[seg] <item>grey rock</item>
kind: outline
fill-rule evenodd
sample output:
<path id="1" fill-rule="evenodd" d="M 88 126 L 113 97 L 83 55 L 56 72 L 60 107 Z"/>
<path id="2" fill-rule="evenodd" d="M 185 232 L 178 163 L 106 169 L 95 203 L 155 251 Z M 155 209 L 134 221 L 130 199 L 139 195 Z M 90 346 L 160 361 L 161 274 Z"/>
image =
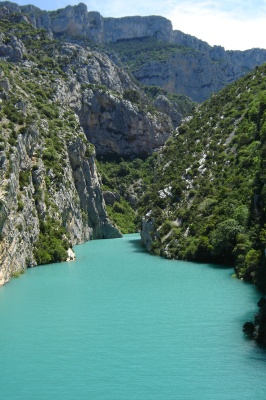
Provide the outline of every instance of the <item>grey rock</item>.
<path id="1" fill-rule="evenodd" d="M 134 210 L 135 208 L 136 210 L 138 203 L 139 200 L 137 196 L 132 194 L 128 194 L 126 197 L 126 199 Z"/>
<path id="2" fill-rule="evenodd" d="M 124 40 L 140 38 L 154 37 L 156 40 L 164 42 L 171 42 L 173 34 L 172 25 L 170 21 L 163 17 L 157 16 L 146 16 L 148 17 L 132 16 L 134 17 L 112 18 L 104 18 L 104 42 L 116 42 L 120 40 Z"/>
<path id="3" fill-rule="evenodd" d="M 5 77 L 1 79 L 0 82 L 0 88 L 7 92 L 9 92 L 10 88 L 10 83 L 8 78 L 6 77 Z"/>
<path id="4" fill-rule="evenodd" d="M 140 233 L 142 242 L 149 252 L 151 251 L 152 244 L 154 240 L 154 219 L 147 216 L 142 218 L 142 228 Z"/>
<path id="5" fill-rule="evenodd" d="M 25 53 L 25 49 L 24 45 L 21 40 L 17 39 L 14 35 L 9 35 L 7 43 L 3 43 L 4 35 L 0 35 L 0 58 L 3 58 L 9 61 L 17 62 L 22 60 L 23 58 L 23 54 Z"/>
<path id="6" fill-rule="evenodd" d="M 170 116 L 174 126 L 175 127 L 179 126 L 182 120 L 182 115 L 177 111 L 173 102 L 171 101 L 166 97 L 162 95 L 159 95 L 154 102 L 154 104 L 158 110 Z"/>
<path id="7" fill-rule="evenodd" d="M 27 110 L 27 106 L 26 102 L 22 101 L 20 101 L 14 106 L 18 109 L 21 110 L 24 115 L 25 115 Z"/>
<path id="8" fill-rule="evenodd" d="M 115 201 L 119 202 L 121 198 L 120 194 L 116 192 L 107 191 L 103 191 L 103 195 L 106 205 L 113 205 Z"/>
<path id="9" fill-rule="evenodd" d="M 111 93 L 100 90 L 89 90 L 83 100 L 82 108 L 79 114 L 81 123 L 88 138 L 96 146 L 96 152 L 98 156 L 116 156 L 127 157 L 146 156 L 152 154 L 153 151 L 163 145 L 174 129 L 169 118 L 168 120 L 157 114 L 154 115 L 141 111 L 137 106 L 126 100 L 121 99 Z"/>

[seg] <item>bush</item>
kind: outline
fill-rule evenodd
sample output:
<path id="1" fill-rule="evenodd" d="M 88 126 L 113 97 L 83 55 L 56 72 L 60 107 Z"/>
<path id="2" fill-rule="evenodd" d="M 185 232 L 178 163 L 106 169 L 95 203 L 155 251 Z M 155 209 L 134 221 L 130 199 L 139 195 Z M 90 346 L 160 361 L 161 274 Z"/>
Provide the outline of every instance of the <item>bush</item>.
<path id="1" fill-rule="evenodd" d="M 58 109 L 54 106 L 48 105 L 49 104 L 45 105 L 41 108 L 42 115 L 43 113 L 47 118 L 52 119 L 60 118 L 59 117 L 59 113 Z"/>

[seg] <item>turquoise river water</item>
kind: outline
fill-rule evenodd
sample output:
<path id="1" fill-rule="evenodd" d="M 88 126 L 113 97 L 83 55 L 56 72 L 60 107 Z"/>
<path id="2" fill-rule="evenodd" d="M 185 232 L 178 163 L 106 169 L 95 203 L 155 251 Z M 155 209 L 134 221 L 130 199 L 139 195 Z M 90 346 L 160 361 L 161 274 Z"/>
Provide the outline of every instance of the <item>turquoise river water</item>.
<path id="1" fill-rule="evenodd" d="M 13 279 L 0 290 L 0 347 L 0 400 L 189 400 L 266 400 L 266 354 L 253 343 L 242 336 L 242 324 L 254 315 L 259 295 L 253 287 L 231 277 L 233 270 L 211 265 L 172 261 L 148 255 L 141 247 L 138 234 L 126 236 L 122 239 L 92 241 L 75 247 L 77 262 L 56 264 L 30 269 L 18 279 Z"/>

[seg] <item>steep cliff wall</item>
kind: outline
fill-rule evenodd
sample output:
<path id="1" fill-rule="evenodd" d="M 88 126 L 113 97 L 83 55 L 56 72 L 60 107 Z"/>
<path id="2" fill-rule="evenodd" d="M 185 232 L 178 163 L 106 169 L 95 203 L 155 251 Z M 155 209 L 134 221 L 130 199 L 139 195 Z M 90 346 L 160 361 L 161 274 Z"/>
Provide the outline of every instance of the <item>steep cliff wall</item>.
<path id="1" fill-rule="evenodd" d="M 154 38 L 144 39 L 140 41 L 131 41 L 108 44 L 109 51 L 116 52 L 119 56 L 118 62 L 129 69 L 136 79 L 144 85 L 153 86 L 158 86 L 172 93 L 176 93 L 183 94 L 191 98 L 195 101 L 201 102 L 209 97 L 211 93 L 219 91 L 228 84 L 238 79 L 257 66 L 263 64 L 266 59 L 266 50 L 262 49 L 253 49 L 245 51 L 225 51 L 222 47 L 216 46 L 212 47 L 205 43 L 187 35 L 182 34 L 181 39 L 183 36 L 188 37 L 186 40 L 178 40 L 176 44 L 163 43 L 157 42 Z"/>
<path id="2" fill-rule="evenodd" d="M 0 15 L 14 13 L 25 14 L 35 27 L 42 27 L 51 32 L 58 37 L 68 37 L 76 40 L 84 38 L 98 44 L 119 43 L 124 41 L 128 42 L 128 50 L 132 45 L 131 41 L 153 39 L 158 43 L 163 43 L 166 49 L 170 46 L 176 50 L 158 57 L 155 53 L 146 58 L 145 54 L 148 49 L 144 49 L 144 56 L 138 64 L 134 63 L 134 58 L 141 59 L 139 54 L 132 54 L 127 61 L 122 56 L 122 61 L 131 71 L 135 78 L 139 80 L 142 84 L 159 86 L 173 93 L 179 93 L 189 96 L 195 101 L 202 101 L 209 97 L 211 93 L 216 92 L 228 84 L 238 79 L 257 66 L 263 64 L 266 60 L 266 49 L 253 49 L 245 51 L 226 51 L 220 46 L 210 46 L 205 42 L 194 37 L 177 30 L 173 30 L 171 22 L 165 18 L 159 16 L 112 18 L 104 18 L 97 12 L 88 12 L 87 6 L 82 3 L 76 6 L 71 6 L 51 12 L 43 11 L 33 6 L 19 6 L 14 3 L 6 2 L 0 2 Z"/>
<path id="3" fill-rule="evenodd" d="M 166 114 L 158 111 L 153 107 L 143 92 L 134 84 L 126 73 L 111 62 L 109 58 L 101 53 L 77 45 L 67 44 L 62 44 L 58 50 L 53 52 L 53 56 L 60 64 L 68 76 L 68 82 L 61 82 L 60 89 L 56 93 L 57 102 L 68 104 L 76 113 L 87 137 L 95 146 L 97 156 L 133 158 L 150 155 L 156 149 L 162 146 L 173 131 L 174 127 L 170 117 Z M 73 74 L 73 67 L 76 72 Z"/>
<path id="4" fill-rule="evenodd" d="M 134 17 L 112 18 L 104 18 L 104 36 L 103 38 L 104 42 L 115 42 L 121 40 L 125 40 L 138 38 L 153 37 L 158 41 L 167 42 L 171 42 L 173 35 L 172 25 L 170 21 L 165 18 L 158 16 L 150 16 L 144 17 L 136 16 Z"/>
<path id="5" fill-rule="evenodd" d="M 122 234 L 112 225 L 108 218 L 100 186 L 100 181 L 94 160 L 95 154 L 94 146 L 89 143 L 79 122 L 79 118 L 71 108 L 71 101 L 76 102 L 81 96 L 78 91 L 80 85 L 73 73 L 69 76 L 62 71 L 58 63 L 49 56 L 54 52 L 58 54 L 55 43 L 45 34 L 37 32 L 29 25 L 23 26 L 23 42 L 15 36 L 9 35 L 10 25 L 6 22 L 1 22 L 2 33 L 0 47 L 0 101 L 1 105 L 0 122 L 0 284 L 4 284 L 15 274 L 30 266 L 63 260 L 67 259 L 67 249 L 73 245 L 90 239 L 118 237 Z M 32 45 L 33 35 L 36 41 Z"/>
<path id="6" fill-rule="evenodd" d="M 194 101 L 201 102 L 209 97 L 211 93 L 217 92 L 227 85 L 238 79 L 257 66 L 263 64 L 266 59 L 266 50 L 261 50 L 255 49 L 244 52 L 224 52 L 224 56 L 218 60 L 211 58 L 211 54 L 197 52 L 191 49 L 181 50 L 177 50 L 164 60 L 153 58 L 147 59 L 132 71 L 136 79 L 144 85 L 152 85 L 159 86 L 172 93 L 176 93 L 183 94 L 193 99 Z"/>

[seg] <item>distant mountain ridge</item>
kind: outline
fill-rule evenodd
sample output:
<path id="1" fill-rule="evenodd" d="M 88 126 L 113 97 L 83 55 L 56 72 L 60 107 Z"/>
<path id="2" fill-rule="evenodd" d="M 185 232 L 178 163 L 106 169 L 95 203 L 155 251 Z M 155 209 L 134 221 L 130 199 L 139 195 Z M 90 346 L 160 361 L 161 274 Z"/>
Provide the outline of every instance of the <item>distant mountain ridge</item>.
<path id="1" fill-rule="evenodd" d="M 103 18 L 99 12 L 93 11 L 89 12 L 86 5 L 82 3 L 54 11 L 48 12 L 31 5 L 21 6 L 11 2 L 0 2 L 0 13 L 14 13 L 26 14 L 33 25 L 38 28 L 44 28 L 53 33 L 55 37 L 61 37 L 86 39 L 99 45 L 105 45 L 109 43 L 117 44 L 122 41 L 129 41 L 129 48 L 132 40 L 142 40 L 153 39 L 157 42 L 164 43 L 166 47 L 173 46 L 180 50 L 181 46 L 188 51 L 179 51 L 162 60 L 149 58 L 144 60 L 141 65 L 130 71 L 141 84 L 159 86 L 170 92 L 189 96 L 195 101 L 201 102 L 209 97 L 212 92 L 217 92 L 228 84 L 240 78 L 253 69 L 266 61 L 266 49 L 252 49 L 244 51 L 227 51 L 221 46 L 211 46 L 205 42 L 178 30 L 173 30 L 171 21 L 161 16 L 152 16 L 142 17 L 138 16 L 118 18 Z"/>

